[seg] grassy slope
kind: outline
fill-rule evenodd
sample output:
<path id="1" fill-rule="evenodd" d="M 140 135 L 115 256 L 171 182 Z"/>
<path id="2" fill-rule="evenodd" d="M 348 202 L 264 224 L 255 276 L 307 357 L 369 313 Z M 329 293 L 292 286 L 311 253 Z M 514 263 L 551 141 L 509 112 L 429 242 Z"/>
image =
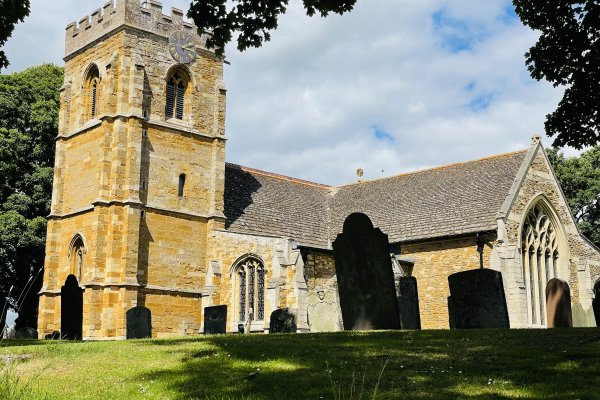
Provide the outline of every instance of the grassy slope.
<path id="1" fill-rule="evenodd" d="M 390 357 L 382 377 L 377 399 L 509 399 L 519 398 L 574 399 L 600 399 L 600 329 L 569 329 L 565 330 L 536 330 L 383 332 L 355 333 L 191 337 L 169 340 L 71 343 L 59 342 L 0 342 L 0 360 L 7 355 L 28 355 L 17 366 L 24 381 L 36 374 L 33 386 L 35 392 L 47 394 L 49 399 L 286 399 L 333 399 L 331 378 L 347 399 L 353 376 L 358 388 L 365 377 L 365 392 L 371 394 L 385 360 Z"/>

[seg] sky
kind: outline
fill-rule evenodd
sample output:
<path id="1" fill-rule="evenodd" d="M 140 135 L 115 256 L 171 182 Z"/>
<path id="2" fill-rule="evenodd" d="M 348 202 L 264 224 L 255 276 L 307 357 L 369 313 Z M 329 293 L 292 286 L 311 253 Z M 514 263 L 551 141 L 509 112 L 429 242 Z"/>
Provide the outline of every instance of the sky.
<path id="1" fill-rule="evenodd" d="M 233 43 L 226 50 L 225 82 L 227 87 L 227 161 L 321 183 L 336 185 L 357 181 L 356 169 L 364 169 L 364 179 L 375 179 L 400 173 L 528 148 L 533 134 L 540 134 L 546 147 L 553 142 L 542 133 L 545 115 L 555 110 L 563 91 L 546 82 L 533 81 L 526 68 L 524 54 L 536 41 L 539 34 L 521 25 L 510 0 L 358 0 L 353 12 L 340 16 L 307 18 L 299 0 L 291 0 L 289 8 L 269 42 L 261 48 L 238 52 Z M 105 0 L 31 0 L 31 15 L 16 30 L 4 48 L 12 64 L 3 74 L 46 62 L 62 65 L 65 26 L 101 6 Z M 166 14 L 172 5 L 187 11 L 188 1 L 165 0 L 163 9 Z"/>

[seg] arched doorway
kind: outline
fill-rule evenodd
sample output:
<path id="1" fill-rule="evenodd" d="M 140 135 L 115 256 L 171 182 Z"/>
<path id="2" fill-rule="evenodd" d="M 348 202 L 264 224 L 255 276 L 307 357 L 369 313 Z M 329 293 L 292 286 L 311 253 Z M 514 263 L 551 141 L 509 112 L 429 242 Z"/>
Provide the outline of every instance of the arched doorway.
<path id="1" fill-rule="evenodd" d="M 61 289 L 61 337 L 68 340 L 82 340 L 83 307 L 83 289 L 80 288 L 76 277 L 72 274 L 67 277 L 64 285 Z"/>
<path id="2" fill-rule="evenodd" d="M 600 280 L 599 280 L 595 283 L 594 288 L 594 296 L 595 296 L 592 302 L 592 306 L 594 311 L 594 315 L 596 320 L 596 324 L 599 328 L 600 326 Z"/>

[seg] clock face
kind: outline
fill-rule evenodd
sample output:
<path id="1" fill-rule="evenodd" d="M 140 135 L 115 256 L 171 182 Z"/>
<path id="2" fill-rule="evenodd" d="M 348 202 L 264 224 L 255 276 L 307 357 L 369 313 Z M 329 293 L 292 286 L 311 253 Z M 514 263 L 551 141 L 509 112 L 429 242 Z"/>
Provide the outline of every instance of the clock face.
<path id="1" fill-rule="evenodd" d="M 196 55 L 196 48 L 193 40 L 193 36 L 189 33 L 184 31 L 174 31 L 169 37 L 169 49 L 170 53 L 174 59 L 178 62 L 183 63 L 190 63 L 195 59 Z"/>

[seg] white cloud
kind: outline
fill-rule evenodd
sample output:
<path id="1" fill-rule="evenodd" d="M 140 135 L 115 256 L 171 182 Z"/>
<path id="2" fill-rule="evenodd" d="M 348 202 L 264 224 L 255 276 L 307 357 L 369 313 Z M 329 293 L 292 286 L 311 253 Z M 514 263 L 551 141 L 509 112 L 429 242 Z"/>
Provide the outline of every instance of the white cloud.
<path id="1" fill-rule="evenodd" d="M 228 89 L 227 133 L 229 137 L 227 155 L 229 161 L 324 183 L 334 184 L 354 181 L 356 168 L 363 168 L 367 179 L 390 175 L 409 170 L 465 160 L 527 147 L 533 133 L 542 133 L 545 115 L 553 110 L 561 96 L 560 91 L 543 82 L 535 82 L 529 77 L 524 64 L 524 53 L 536 40 L 536 34 L 525 28 L 509 12 L 512 2 L 504 0 L 359 0 L 354 11 L 344 16 L 333 15 L 325 19 L 306 17 L 299 1 L 295 0 L 272 36 L 273 40 L 261 48 L 239 53 L 232 44 L 227 50 L 226 82 Z M 59 63 L 63 52 L 64 28 L 69 21 L 79 19 L 101 5 L 103 1 L 52 0 L 32 0 L 32 16 L 20 25 L 6 49 L 14 71 L 46 61 Z M 171 6 L 186 8 L 187 0 L 164 1 L 165 9 Z M 376 139 L 374 125 L 394 138 Z M 434 15 L 444 16 L 436 26 Z"/>

